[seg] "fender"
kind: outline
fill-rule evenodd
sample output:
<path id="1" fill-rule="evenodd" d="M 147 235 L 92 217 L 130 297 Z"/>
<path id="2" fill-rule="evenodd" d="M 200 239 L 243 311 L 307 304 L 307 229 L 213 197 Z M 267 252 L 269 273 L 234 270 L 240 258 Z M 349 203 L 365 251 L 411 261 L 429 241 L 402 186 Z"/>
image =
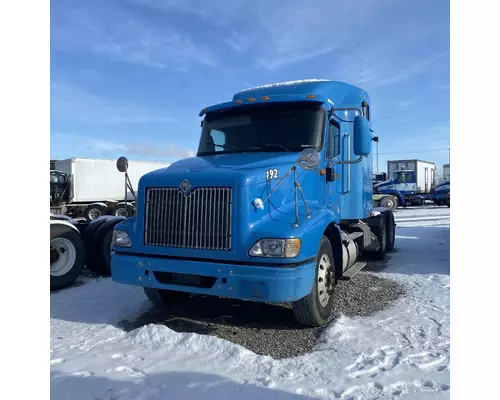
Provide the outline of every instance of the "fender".
<path id="1" fill-rule="evenodd" d="M 126 204 L 131 207 L 134 207 L 134 203 L 127 201 L 125 204 L 125 201 L 121 201 L 117 203 L 116 206 L 118 206 Z"/>
<path id="2" fill-rule="evenodd" d="M 307 259 L 308 258 L 316 258 L 321 239 L 327 229 L 332 226 L 336 226 L 337 230 L 339 230 L 337 224 L 339 219 L 330 209 L 321 209 L 312 213 L 312 217 L 307 224 L 302 225 L 302 230 L 299 226 L 296 236 L 301 238 L 302 243 L 301 258 Z"/>
<path id="3" fill-rule="evenodd" d="M 108 207 L 106 203 L 102 202 L 96 202 L 89 204 L 87 207 L 94 205 L 96 205 L 96 204 L 106 208 L 107 210 L 108 208 Z"/>
<path id="4" fill-rule="evenodd" d="M 343 274 L 342 266 L 343 264 L 343 256 L 341 235 L 341 231 L 338 225 L 339 219 L 330 209 L 322 209 L 318 212 L 313 214 L 313 217 L 310 225 L 302 233 L 302 239 L 303 243 L 309 243 L 307 250 L 307 255 L 302 254 L 302 257 L 306 258 L 310 257 L 311 258 L 316 257 L 322 236 L 327 236 L 331 244 L 336 267 L 335 272 L 337 279 L 341 278 Z"/>
<path id="5" fill-rule="evenodd" d="M 51 218 L 50 223 L 50 225 L 62 225 L 69 226 L 80 234 L 80 232 L 76 226 L 70 222 L 69 222 L 65 220 L 52 220 Z"/>
<path id="6" fill-rule="evenodd" d="M 401 193 L 400 191 L 393 189 L 382 189 L 377 192 L 377 194 L 387 194 L 395 196 L 398 200 L 400 205 L 403 206 L 407 205 L 406 204 L 406 201 L 404 197 Z"/>

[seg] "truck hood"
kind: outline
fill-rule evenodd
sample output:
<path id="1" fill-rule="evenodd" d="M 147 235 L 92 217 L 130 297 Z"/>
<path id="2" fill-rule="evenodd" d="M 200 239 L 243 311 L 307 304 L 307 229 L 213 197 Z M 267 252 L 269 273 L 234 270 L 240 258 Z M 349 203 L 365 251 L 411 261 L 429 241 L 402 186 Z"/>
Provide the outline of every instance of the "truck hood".
<path id="1" fill-rule="evenodd" d="M 217 183 L 235 183 L 239 186 L 247 186 L 262 183 L 266 181 L 266 170 L 275 168 L 278 172 L 278 180 L 285 175 L 297 159 L 300 153 L 267 153 L 250 153 L 228 154 L 215 155 L 189 158 L 177 161 L 168 167 L 146 174 L 141 180 L 147 184 L 153 182 L 157 185 L 167 185 L 175 182 L 177 186 L 184 179 L 194 177 L 198 180 L 200 178 Z"/>
<path id="2" fill-rule="evenodd" d="M 374 188 L 378 188 L 386 186 L 392 184 L 393 182 L 392 180 L 388 180 L 386 181 L 380 182 L 374 185 Z"/>

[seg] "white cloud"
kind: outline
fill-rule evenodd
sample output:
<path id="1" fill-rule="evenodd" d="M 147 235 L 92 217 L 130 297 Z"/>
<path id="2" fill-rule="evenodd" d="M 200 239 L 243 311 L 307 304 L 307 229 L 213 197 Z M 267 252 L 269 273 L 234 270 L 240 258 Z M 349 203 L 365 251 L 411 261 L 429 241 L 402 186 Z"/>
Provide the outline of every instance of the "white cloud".
<path id="1" fill-rule="evenodd" d="M 299 0 L 290 0 L 279 2 L 263 1 L 256 0 L 251 2 L 219 0 L 131 0 L 137 3 L 166 13 L 177 12 L 195 16 L 215 26 L 226 29 L 230 36 L 224 40 L 234 51 L 239 52 L 252 48 L 255 54 L 254 62 L 256 67 L 270 70 L 308 60 L 331 52 L 341 47 L 355 43 L 357 33 L 356 28 L 358 12 L 368 20 L 387 11 L 386 7 L 396 0 L 359 0 L 355 2 L 337 2 L 329 0 L 317 0 L 312 4 Z"/>
<path id="2" fill-rule="evenodd" d="M 407 81 L 411 79 L 416 76 L 424 74 L 431 68 L 435 62 L 449 55 L 449 50 L 436 54 L 405 69 L 402 69 L 398 72 L 379 80 L 375 85 L 380 86 L 389 85 L 402 82 Z"/>
<path id="3" fill-rule="evenodd" d="M 92 93 L 72 84 L 65 82 L 51 82 L 51 112 L 58 120 L 62 120 L 66 119 L 85 123 L 100 124 L 104 123 L 113 124 L 136 123 L 146 123 L 157 122 L 166 123 L 179 122 L 174 118 L 165 113 L 154 110 L 149 110 L 139 105 L 113 101 L 102 96 Z"/>
<path id="4" fill-rule="evenodd" d="M 96 156 L 109 156 L 118 154 L 133 157 L 152 157 L 174 159 L 181 159 L 195 156 L 196 151 L 192 149 L 184 149 L 173 143 L 160 143 L 138 142 L 121 143 L 115 141 L 86 136 L 82 134 L 70 134 L 58 132 L 51 132 L 51 140 L 58 138 L 74 144 L 75 152 L 88 152 Z"/>
<path id="5" fill-rule="evenodd" d="M 100 2 L 93 8 L 86 6 L 87 2 L 76 2 L 67 0 L 53 9 L 57 12 L 52 29 L 53 45 L 69 50 L 84 51 L 102 55 L 114 60 L 144 65 L 156 68 L 187 68 L 192 65 L 219 66 L 228 64 L 227 59 L 222 57 L 223 48 L 219 43 L 224 43 L 237 54 L 248 56 L 247 64 L 258 69 L 272 70 L 311 60 L 332 53 L 346 65 L 358 60 L 358 43 L 367 59 L 364 67 L 368 70 L 370 59 L 391 58 L 400 50 L 407 48 L 416 42 L 441 34 L 450 25 L 433 19 L 432 1 L 404 4 L 395 0 L 359 0 L 352 2 L 317 0 L 311 3 L 300 0 L 275 1 L 263 0 L 244 1 L 210 0 L 129 0 Z M 196 39 L 180 32 L 191 28 L 174 28 L 171 22 L 178 17 L 187 17 L 194 26 L 210 25 L 216 29 L 208 35 Z M 426 13 L 427 26 L 393 16 L 403 12 L 410 14 Z M 155 14 L 155 24 L 143 17 L 152 10 Z M 136 12 L 129 11 L 132 4 Z M 201 33 L 194 28 L 193 34 Z"/>
<path id="6" fill-rule="evenodd" d="M 111 60 L 143 65 L 155 68 L 174 68 L 185 67 L 192 63 L 210 66 L 218 65 L 216 58 L 206 46 L 196 44 L 186 35 L 181 34 L 165 23 L 153 26 L 112 1 L 95 3 L 91 4 L 84 2 L 67 1 L 59 4 L 52 11 L 54 15 L 51 22 L 51 45 L 57 49 L 95 54 L 105 56 Z"/>

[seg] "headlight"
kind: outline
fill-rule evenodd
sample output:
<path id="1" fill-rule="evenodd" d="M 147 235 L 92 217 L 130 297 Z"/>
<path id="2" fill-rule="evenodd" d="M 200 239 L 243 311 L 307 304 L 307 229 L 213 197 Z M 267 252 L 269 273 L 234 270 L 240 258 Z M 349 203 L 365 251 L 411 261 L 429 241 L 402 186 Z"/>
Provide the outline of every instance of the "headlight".
<path id="1" fill-rule="evenodd" d="M 130 247 L 131 245 L 131 241 L 127 232 L 118 230 L 114 230 L 113 232 L 112 241 L 112 245 L 118 247 Z"/>
<path id="2" fill-rule="evenodd" d="M 249 255 L 255 257 L 263 257 L 286 258 L 294 258 L 299 254 L 301 245 L 300 239 L 296 238 L 292 239 L 262 239 L 253 245 L 249 252 Z"/>

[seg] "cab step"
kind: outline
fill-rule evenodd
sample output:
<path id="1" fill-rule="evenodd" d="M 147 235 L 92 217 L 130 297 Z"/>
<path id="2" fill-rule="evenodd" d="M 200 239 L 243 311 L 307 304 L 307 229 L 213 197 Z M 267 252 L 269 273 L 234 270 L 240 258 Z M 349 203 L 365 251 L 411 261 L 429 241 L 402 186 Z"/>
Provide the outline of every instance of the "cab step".
<path id="1" fill-rule="evenodd" d="M 343 273 L 342 280 L 348 281 L 350 280 L 360 271 L 368 264 L 365 262 L 358 261 Z"/>

